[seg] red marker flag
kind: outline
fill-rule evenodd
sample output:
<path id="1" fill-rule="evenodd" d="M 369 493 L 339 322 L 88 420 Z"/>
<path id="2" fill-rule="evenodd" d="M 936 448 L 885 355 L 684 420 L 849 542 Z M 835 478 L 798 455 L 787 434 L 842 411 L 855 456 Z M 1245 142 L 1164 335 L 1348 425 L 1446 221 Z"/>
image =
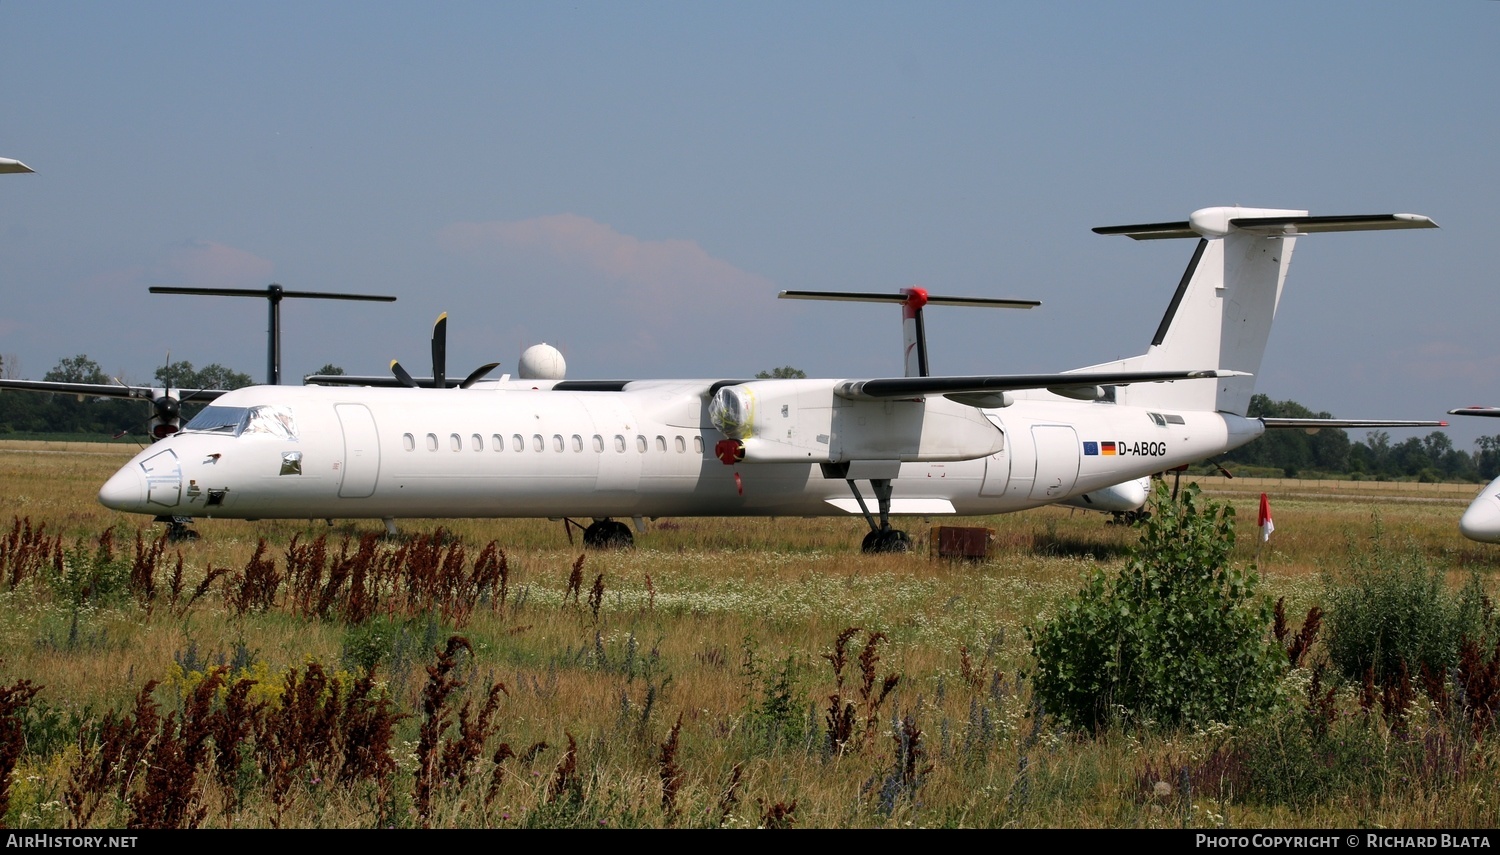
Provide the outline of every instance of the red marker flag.
<path id="1" fill-rule="evenodd" d="M 1268 541 L 1270 535 L 1274 529 L 1274 524 L 1267 495 L 1262 493 L 1260 499 L 1259 514 L 1258 523 L 1260 531 L 1260 540 L 1263 542 Z"/>

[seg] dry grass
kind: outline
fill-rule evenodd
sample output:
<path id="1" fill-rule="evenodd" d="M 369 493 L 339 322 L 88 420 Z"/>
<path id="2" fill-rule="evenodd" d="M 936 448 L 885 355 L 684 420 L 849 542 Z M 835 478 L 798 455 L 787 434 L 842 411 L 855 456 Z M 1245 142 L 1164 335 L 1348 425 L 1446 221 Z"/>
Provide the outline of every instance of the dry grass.
<path id="1" fill-rule="evenodd" d="M 402 521 L 408 540 L 378 546 L 384 555 L 429 537 L 432 550 L 460 548 L 468 571 L 493 542 L 504 560 L 504 602 L 497 583 L 463 603 L 442 599 L 439 551 L 425 559 L 421 595 L 400 592 L 401 576 L 369 589 L 357 627 L 335 608 L 320 615 L 296 594 L 287 555 L 324 538 L 328 554 L 355 550 L 378 523 L 199 521 L 202 539 L 164 549 L 147 598 L 138 571 L 117 596 L 69 596 L 32 578 L 0 587 L 0 687 L 10 686 L 0 723 L 18 722 L 28 741 L 6 783 L 11 827 L 166 825 L 213 827 L 795 826 L 1275 827 L 1500 826 L 1494 737 L 1423 748 L 1411 738 L 1449 739 L 1432 716 L 1408 716 L 1402 735 L 1379 713 L 1361 712 L 1357 686 L 1340 690 L 1334 726 L 1377 742 L 1391 768 L 1406 770 L 1405 786 L 1340 786 L 1287 799 L 1250 798 L 1192 782 L 1216 769 L 1241 776 L 1228 731 L 1112 734 L 1086 741 L 1030 714 L 1024 626 L 1043 622 L 1092 566 L 1120 562 L 1135 533 L 1083 512 L 1052 508 L 989 519 L 907 521 L 917 549 L 907 556 L 861 556 L 858 519 L 672 520 L 654 524 L 630 552 L 585 554 L 557 521 Z M 1255 514 L 1260 491 L 1270 492 L 1278 528 L 1257 558 L 1270 595 L 1282 599 L 1292 633 L 1321 598 L 1322 576 L 1383 529 L 1385 542 L 1410 543 L 1459 580 L 1475 569 L 1494 592 L 1500 551 L 1461 539 L 1455 521 L 1475 489 L 1436 485 L 1301 484 L 1197 479 L 1212 496 L 1233 503 L 1240 524 L 1239 559 L 1256 561 Z M 138 533 L 148 549 L 157 537 L 148 520 L 104 510 L 93 495 L 131 449 L 0 442 L 0 534 L 24 519 L 68 552 L 92 555 L 106 530 L 128 570 Z M 982 564 L 932 559 L 927 534 L 936 522 L 994 528 L 996 555 Z M 122 758 L 134 749 L 176 789 L 123 775 L 107 762 L 108 724 Z M 1289 696 L 1308 696 L 1306 669 L 1288 677 Z M 239 732 L 233 757 L 212 737 Z M 183 578 L 176 598 L 169 580 L 180 554 Z M 188 606 L 190 592 L 213 576 L 208 592 Z"/>

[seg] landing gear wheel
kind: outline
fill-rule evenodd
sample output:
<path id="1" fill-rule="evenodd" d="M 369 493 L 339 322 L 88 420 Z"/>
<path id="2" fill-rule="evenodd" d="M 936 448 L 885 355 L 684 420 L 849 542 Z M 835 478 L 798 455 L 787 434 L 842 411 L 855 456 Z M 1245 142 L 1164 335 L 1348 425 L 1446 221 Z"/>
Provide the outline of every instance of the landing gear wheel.
<path id="1" fill-rule="evenodd" d="M 633 536 L 628 526 L 618 521 L 606 519 L 595 521 L 585 528 L 583 535 L 583 542 L 586 547 L 597 549 L 625 549 L 633 547 Z"/>
<path id="2" fill-rule="evenodd" d="M 864 539 L 862 543 L 862 551 L 867 554 L 890 553 L 908 553 L 911 549 L 911 542 L 907 533 L 901 530 L 888 528 L 879 530 L 872 530 Z"/>
<path id="3" fill-rule="evenodd" d="M 1110 525 L 1119 525 L 1132 526 L 1150 519 L 1151 515 L 1150 511 L 1144 510 L 1134 510 L 1126 512 L 1114 512 L 1111 519 L 1106 523 Z"/>
<path id="4" fill-rule="evenodd" d="M 195 541 L 200 538 L 200 534 L 189 527 L 192 520 L 186 517 L 159 518 L 159 521 L 166 522 L 168 526 L 166 536 L 169 542 L 175 543 L 187 541 Z"/>

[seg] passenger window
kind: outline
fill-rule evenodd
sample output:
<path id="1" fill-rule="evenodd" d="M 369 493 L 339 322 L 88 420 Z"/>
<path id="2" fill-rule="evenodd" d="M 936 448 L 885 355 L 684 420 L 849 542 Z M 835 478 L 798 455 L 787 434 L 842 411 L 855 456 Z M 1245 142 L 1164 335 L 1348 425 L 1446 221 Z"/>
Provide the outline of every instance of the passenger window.
<path id="1" fill-rule="evenodd" d="M 504 450 L 504 439 L 502 435 L 498 434 L 494 434 L 492 437 L 492 447 L 496 452 L 500 452 Z"/>
<path id="2" fill-rule="evenodd" d="M 659 435 L 656 438 L 656 444 L 658 452 L 665 452 L 667 448 L 665 437 Z"/>
<path id="3" fill-rule="evenodd" d="M 543 436 L 539 434 L 533 435 L 533 447 L 535 451 L 539 452 L 543 451 L 545 446 Z"/>
<path id="4" fill-rule="evenodd" d="M 560 435 L 554 435 L 553 440 L 554 452 L 560 452 L 564 451 L 564 438 Z"/>
<path id="5" fill-rule="evenodd" d="M 432 433 L 426 434 L 426 445 L 428 450 L 434 452 L 438 449 L 438 441 L 436 435 Z"/>
<path id="6" fill-rule="evenodd" d="M 604 445 L 602 436 L 597 434 L 593 436 L 593 445 L 596 453 L 602 453 L 604 449 Z"/>
<path id="7" fill-rule="evenodd" d="M 575 453 L 583 451 L 583 443 L 581 435 L 572 435 L 572 441 L 573 449 Z"/>
<path id="8" fill-rule="evenodd" d="M 675 445 L 677 453 L 684 453 L 686 449 L 685 439 L 681 435 L 675 436 Z"/>
<path id="9" fill-rule="evenodd" d="M 695 436 L 693 439 L 695 453 L 702 456 L 704 449 L 702 436 Z"/>
<path id="10" fill-rule="evenodd" d="M 456 452 L 462 450 L 462 439 L 460 435 L 456 433 L 450 434 L 450 446 L 451 450 Z"/>
<path id="11" fill-rule="evenodd" d="M 405 433 L 403 436 L 403 446 L 406 451 L 413 451 L 415 447 L 415 440 L 413 434 L 409 433 Z"/>
<path id="12" fill-rule="evenodd" d="M 615 447 L 617 452 L 622 453 L 626 451 L 626 441 L 623 435 L 615 435 Z"/>
<path id="13" fill-rule="evenodd" d="M 471 439 L 472 441 L 472 450 L 477 451 L 483 451 L 483 437 L 477 433 L 472 435 Z"/>
<path id="14" fill-rule="evenodd" d="M 648 446 L 648 442 L 646 437 L 638 434 L 636 444 L 639 453 L 646 453 Z"/>
<path id="15" fill-rule="evenodd" d="M 513 437 L 513 451 L 520 452 L 524 450 L 524 440 L 521 434 L 515 434 Z"/>

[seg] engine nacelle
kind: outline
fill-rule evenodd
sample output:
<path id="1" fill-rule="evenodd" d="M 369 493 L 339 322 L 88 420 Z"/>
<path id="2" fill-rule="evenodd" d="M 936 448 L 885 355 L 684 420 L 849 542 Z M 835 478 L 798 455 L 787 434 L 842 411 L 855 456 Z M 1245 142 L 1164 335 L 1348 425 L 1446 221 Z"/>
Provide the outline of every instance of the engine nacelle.
<path id="1" fill-rule="evenodd" d="M 836 380 L 784 380 L 753 381 L 719 388 L 709 406 L 710 420 L 721 433 L 740 444 L 728 461 L 835 463 L 874 460 L 907 461 L 953 461 L 980 458 L 1004 449 L 1004 435 L 977 410 L 939 398 L 923 400 L 850 400 L 835 394 Z"/>

